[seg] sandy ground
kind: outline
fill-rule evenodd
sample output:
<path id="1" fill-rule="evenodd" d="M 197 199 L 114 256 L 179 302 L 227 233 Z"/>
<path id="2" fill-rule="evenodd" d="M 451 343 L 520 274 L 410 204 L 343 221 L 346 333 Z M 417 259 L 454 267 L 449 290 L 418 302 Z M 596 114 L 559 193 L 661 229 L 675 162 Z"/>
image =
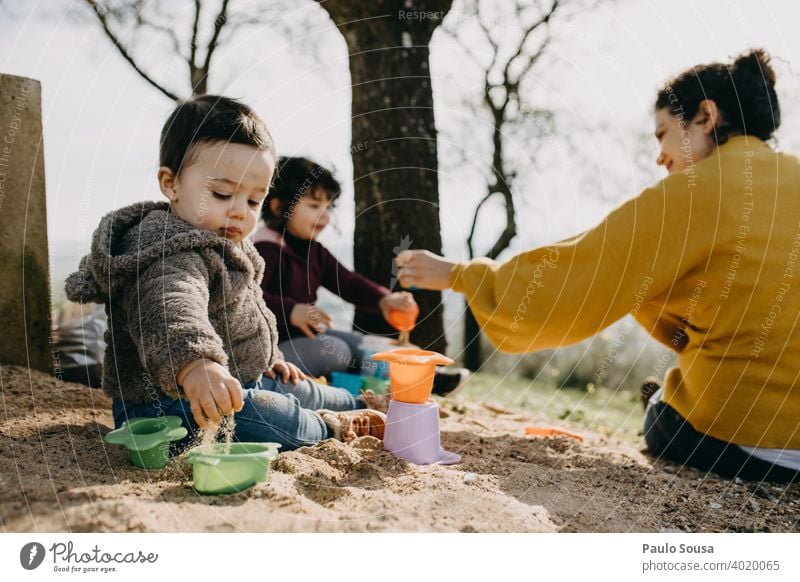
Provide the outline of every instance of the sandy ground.
<path id="1" fill-rule="evenodd" d="M 130 466 L 125 449 L 104 444 L 101 437 L 112 429 L 109 399 L 100 391 L 64 382 L 25 368 L 4 366 L 1 370 L 3 414 L 0 419 L 0 523 L 4 532 L 71 532 L 330 531 L 547 532 L 564 531 L 800 531 L 800 485 L 780 486 L 727 481 L 664 463 L 653 464 L 641 451 L 600 435 L 586 433 L 583 443 L 567 437 L 525 437 L 523 427 L 531 423 L 557 425 L 551 421 L 475 404 L 466 408 L 443 405 L 449 416 L 442 420 L 443 445 L 463 456 L 463 463 L 450 467 L 410 465 L 383 451 L 379 442 L 367 436 L 348 445 L 333 440 L 278 456 L 269 482 L 230 496 L 201 496 L 191 488 L 191 467 L 177 457 L 162 471 L 146 471 Z"/>

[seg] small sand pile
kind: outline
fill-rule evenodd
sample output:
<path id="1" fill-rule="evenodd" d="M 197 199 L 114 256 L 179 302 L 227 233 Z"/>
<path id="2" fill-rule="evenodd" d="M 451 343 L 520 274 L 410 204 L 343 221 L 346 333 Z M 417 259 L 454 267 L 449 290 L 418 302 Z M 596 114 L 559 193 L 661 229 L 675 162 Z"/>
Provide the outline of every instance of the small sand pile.
<path id="1" fill-rule="evenodd" d="M 377 438 L 362 437 L 348 444 L 332 440 L 278 455 L 269 481 L 232 496 L 201 496 L 191 488 L 191 467 L 178 456 L 162 471 L 132 468 L 124 448 L 105 445 L 102 439 L 113 427 L 109 399 L 101 391 L 59 381 L 38 372 L 4 366 L 0 370 L 4 412 L 0 425 L 0 521 L 4 531 L 118 531 L 183 532 L 218 531 L 450 531 L 522 532 L 581 531 L 797 531 L 800 526 L 800 484 L 791 486 L 732 482 L 665 464 L 654 465 L 635 448 L 600 435 L 584 433 L 584 444 L 567 437 L 534 438 L 523 435 L 527 424 L 558 425 L 551 421 L 477 404 L 443 405 L 450 415 L 442 420 L 442 446 L 463 456 L 461 464 L 449 467 L 412 465 L 385 452 Z M 220 439 L 225 442 L 227 427 L 222 427 Z"/>

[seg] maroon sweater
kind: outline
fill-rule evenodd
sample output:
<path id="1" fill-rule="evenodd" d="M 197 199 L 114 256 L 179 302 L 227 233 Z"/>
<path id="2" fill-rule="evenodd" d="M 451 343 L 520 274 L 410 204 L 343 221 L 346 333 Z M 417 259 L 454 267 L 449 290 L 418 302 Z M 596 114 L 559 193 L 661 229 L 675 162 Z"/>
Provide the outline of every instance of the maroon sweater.
<path id="1" fill-rule="evenodd" d="M 389 293 L 388 289 L 345 267 L 320 243 L 296 238 L 287 232 L 283 236 L 271 229 L 263 227 L 257 231 L 254 239 L 255 247 L 266 262 L 265 271 L 261 286 L 265 303 L 277 318 L 279 341 L 284 341 L 290 338 L 305 336 L 301 330 L 290 323 L 290 314 L 297 303 L 313 304 L 317 301 L 317 290 L 322 286 L 363 310 L 379 312 L 378 302 Z"/>

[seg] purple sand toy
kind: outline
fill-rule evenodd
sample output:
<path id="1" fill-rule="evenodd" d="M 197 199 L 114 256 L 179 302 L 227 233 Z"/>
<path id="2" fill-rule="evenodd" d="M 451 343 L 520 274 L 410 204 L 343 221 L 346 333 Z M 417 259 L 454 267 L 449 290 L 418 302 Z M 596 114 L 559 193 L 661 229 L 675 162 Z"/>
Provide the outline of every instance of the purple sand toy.
<path id="1" fill-rule="evenodd" d="M 410 462 L 417 464 L 435 464 L 448 465 L 458 463 L 461 459 L 460 455 L 445 450 L 441 448 L 438 405 L 431 400 L 423 404 L 413 404 L 392 400 L 389 405 L 387 416 L 387 423 L 384 436 L 384 448 L 396 456 Z"/>

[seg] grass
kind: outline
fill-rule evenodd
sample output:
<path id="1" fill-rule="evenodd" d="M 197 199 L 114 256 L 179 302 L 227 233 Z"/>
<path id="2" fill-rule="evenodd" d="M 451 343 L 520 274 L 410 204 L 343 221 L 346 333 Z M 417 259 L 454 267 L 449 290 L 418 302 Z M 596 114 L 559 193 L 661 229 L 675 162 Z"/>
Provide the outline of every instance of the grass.
<path id="1" fill-rule="evenodd" d="M 482 372 L 473 374 L 467 383 L 452 399 L 455 405 L 479 402 L 531 413 L 531 417 L 542 416 L 558 421 L 563 421 L 576 428 L 583 428 L 623 440 L 632 444 L 641 443 L 643 414 L 638 394 L 622 390 L 617 391 L 602 387 L 586 389 L 582 388 L 562 388 L 516 376 L 501 376 Z"/>

